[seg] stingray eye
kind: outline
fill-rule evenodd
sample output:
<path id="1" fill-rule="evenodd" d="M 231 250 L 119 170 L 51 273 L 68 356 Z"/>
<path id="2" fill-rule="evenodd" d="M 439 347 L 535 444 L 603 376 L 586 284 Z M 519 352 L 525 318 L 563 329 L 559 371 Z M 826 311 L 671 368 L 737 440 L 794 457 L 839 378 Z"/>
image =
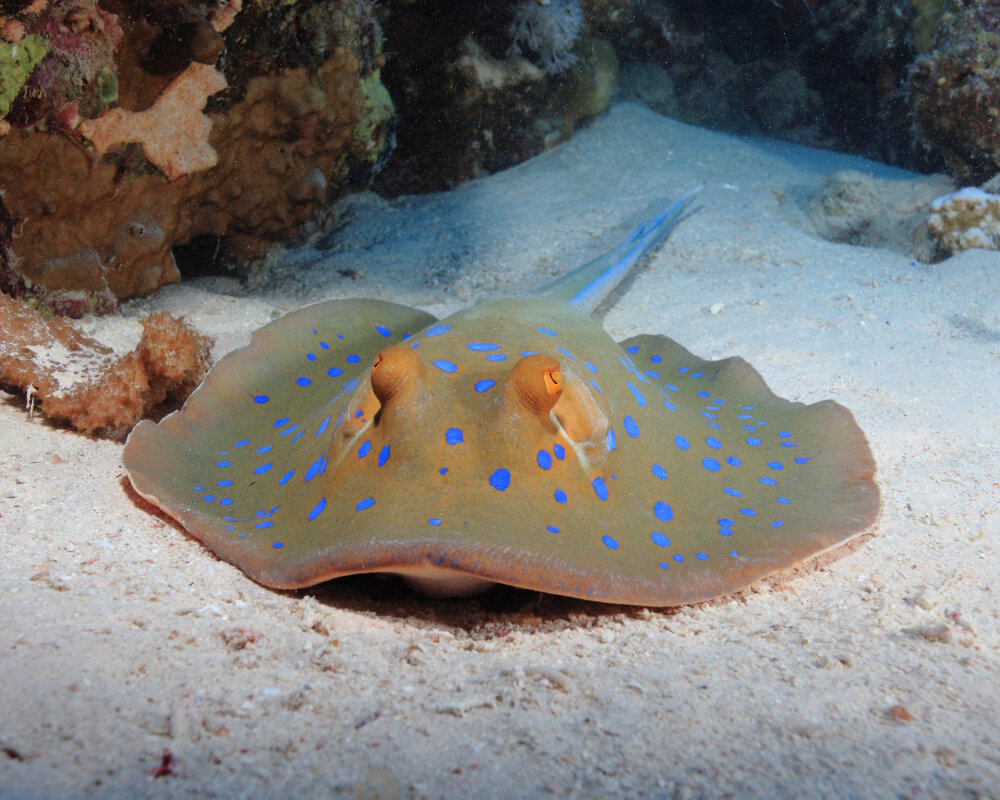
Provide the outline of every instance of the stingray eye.
<path id="1" fill-rule="evenodd" d="M 379 401 L 383 406 L 405 386 L 412 381 L 424 376 L 426 368 L 421 358 L 409 346 L 399 344 L 384 348 L 379 352 L 374 361 L 371 374 L 371 382 L 373 391 Z"/>
<path id="2" fill-rule="evenodd" d="M 544 374 L 544 385 L 547 392 L 550 396 L 558 398 L 562 387 L 562 376 L 558 367 L 546 370 Z"/>
<path id="3" fill-rule="evenodd" d="M 514 392 L 519 402 L 534 413 L 547 414 L 561 396 L 563 380 L 558 361 L 549 356 L 537 354 L 521 358 L 514 367 L 508 379 L 508 385 Z"/>

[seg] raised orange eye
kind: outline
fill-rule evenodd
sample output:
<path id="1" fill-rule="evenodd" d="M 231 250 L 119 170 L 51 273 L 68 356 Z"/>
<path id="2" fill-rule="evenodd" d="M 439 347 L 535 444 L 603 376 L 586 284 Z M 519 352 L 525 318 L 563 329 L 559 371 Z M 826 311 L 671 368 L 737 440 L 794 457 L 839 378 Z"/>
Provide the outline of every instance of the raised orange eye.
<path id="1" fill-rule="evenodd" d="M 380 351 L 373 362 L 371 378 L 372 388 L 379 402 L 383 405 L 407 384 L 415 380 L 419 382 L 425 377 L 426 367 L 413 349 L 403 344 L 389 346 Z"/>
<path id="2" fill-rule="evenodd" d="M 556 397 L 561 393 L 562 378 L 560 370 L 556 368 L 554 369 L 546 370 L 544 374 L 544 386 L 549 396 Z"/>
<path id="3" fill-rule="evenodd" d="M 373 364 L 373 371 L 379 366 L 383 359 L 381 353 L 379 353 L 376 357 Z"/>

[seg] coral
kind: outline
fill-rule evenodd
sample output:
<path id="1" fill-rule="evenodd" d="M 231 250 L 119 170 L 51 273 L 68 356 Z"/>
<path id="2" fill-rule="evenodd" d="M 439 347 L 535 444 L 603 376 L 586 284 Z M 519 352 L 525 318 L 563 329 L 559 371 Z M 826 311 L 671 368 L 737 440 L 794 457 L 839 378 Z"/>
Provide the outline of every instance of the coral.
<path id="1" fill-rule="evenodd" d="M 142 322 L 142 337 L 134 351 L 119 357 L 109 348 L 83 335 L 60 317 L 45 321 L 38 313 L 15 299 L 0 295 L 0 382 L 27 394 L 28 406 L 40 410 L 48 419 L 67 422 L 80 432 L 116 435 L 126 432 L 142 417 L 149 414 L 166 401 L 180 404 L 201 380 L 208 364 L 210 341 L 165 312 L 149 315 Z"/>
<path id="2" fill-rule="evenodd" d="M 34 34 L 23 38 L 15 42 L 0 41 L 0 119 L 6 118 L 12 103 L 39 63 L 44 59 L 48 50 L 41 36 Z"/>
<path id="3" fill-rule="evenodd" d="M 548 75 L 555 75 L 565 71 L 577 61 L 577 56 L 572 49 L 583 28 L 584 16 L 578 0 L 549 0 L 543 3 L 538 0 L 524 0 L 518 5 L 510 27 L 510 33 L 513 40 L 513 51 L 519 55 L 526 49 L 532 61 Z"/>
<path id="4" fill-rule="evenodd" d="M 950 0 L 940 20 L 931 48 L 915 61 L 910 76 L 910 101 L 921 140 L 942 154 L 951 173 L 962 183 L 973 184 L 982 182 L 1000 170 L 1000 0 Z"/>
<path id="5" fill-rule="evenodd" d="M 933 201 L 927 221 L 928 230 L 939 241 L 942 246 L 952 253 L 969 249 L 1000 250 L 1000 195 L 988 193 L 974 187 L 967 187 L 937 198 Z"/>
<path id="6" fill-rule="evenodd" d="M 131 112 L 118 107 L 95 119 L 81 121 L 78 131 L 90 141 L 101 155 L 105 155 L 112 146 L 139 141 L 147 159 L 172 180 L 187 174 L 210 168 L 217 163 L 217 155 L 208 142 L 212 124 L 203 111 L 208 97 L 227 88 L 226 78 L 212 66 L 193 61 L 188 68 L 170 83 L 151 108 L 142 112 Z"/>
<path id="7" fill-rule="evenodd" d="M 239 264 L 293 233 L 321 206 L 372 178 L 391 146 L 392 103 L 379 78 L 381 36 L 368 4 L 287 3 L 281 0 L 128 4 L 117 0 L 53 0 L 45 9 L 19 11 L 18 21 L 43 39 L 50 51 L 34 69 L 10 108 L 11 129 L 0 140 L 0 240 L 10 240 L 11 256 L 0 268 L 0 289 L 62 313 L 105 312 L 121 299 L 150 293 L 180 279 L 176 247 L 198 240 L 190 252 L 214 251 Z"/>

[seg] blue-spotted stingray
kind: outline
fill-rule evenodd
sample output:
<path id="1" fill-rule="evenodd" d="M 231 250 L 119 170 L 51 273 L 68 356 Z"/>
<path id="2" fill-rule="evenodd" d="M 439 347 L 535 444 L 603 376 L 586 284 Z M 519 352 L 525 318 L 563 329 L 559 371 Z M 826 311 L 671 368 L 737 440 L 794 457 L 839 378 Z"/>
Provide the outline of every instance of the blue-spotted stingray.
<path id="1" fill-rule="evenodd" d="M 288 314 L 255 332 L 249 346 L 222 357 L 179 412 L 135 427 L 125 447 L 123 461 L 135 491 L 167 512 L 216 554 L 265 586 L 291 590 L 353 573 L 394 572 L 432 596 L 469 594 L 495 583 L 606 602 L 659 606 L 688 604 L 732 593 L 839 545 L 871 526 L 880 508 L 874 462 L 864 435 L 847 409 L 829 400 L 806 406 L 776 397 L 754 369 L 739 357 L 706 362 L 663 335 L 640 335 L 617 344 L 590 314 L 648 250 L 664 238 L 691 207 L 691 192 L 639 227 L 623 245 L 525 297 L 485 302 L 441 320 L 417 309 L 371 299 L 320 302 Z"/>

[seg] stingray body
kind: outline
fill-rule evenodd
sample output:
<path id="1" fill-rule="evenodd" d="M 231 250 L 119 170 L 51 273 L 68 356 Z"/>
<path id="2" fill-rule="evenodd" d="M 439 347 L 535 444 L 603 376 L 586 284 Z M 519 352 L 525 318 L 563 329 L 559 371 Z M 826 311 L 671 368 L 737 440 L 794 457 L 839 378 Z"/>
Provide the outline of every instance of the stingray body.
<path id="1" fill-rule="evenodd" d="M 668 233 L 690 201 L 690 194 L 638 229 L 624 245 L 529 297 L 485 303 L 440 320 L 413 308 L 372 300 L 328 301 L 291 313 L 256 332 L 250 345 L 221 359 L 180 412 L 133 429 L 123 459 L 135 490 L 176 518 L 213 551 L 267 587 L 298 588 L 355 572 L 398 572 L 431 594 L 464 594 L 495 582 L 601 601 L 664 606 L 695 602 L 724 595 L 843 543 L 872 524 L 880 504 L 869 446 L 849 411 L 830 400 L 808 406 L 778 398 L 743 360 L 702 361 L 665 336 L 644 335 L 616 344 L 588 313 L 654 243 Z"/>

